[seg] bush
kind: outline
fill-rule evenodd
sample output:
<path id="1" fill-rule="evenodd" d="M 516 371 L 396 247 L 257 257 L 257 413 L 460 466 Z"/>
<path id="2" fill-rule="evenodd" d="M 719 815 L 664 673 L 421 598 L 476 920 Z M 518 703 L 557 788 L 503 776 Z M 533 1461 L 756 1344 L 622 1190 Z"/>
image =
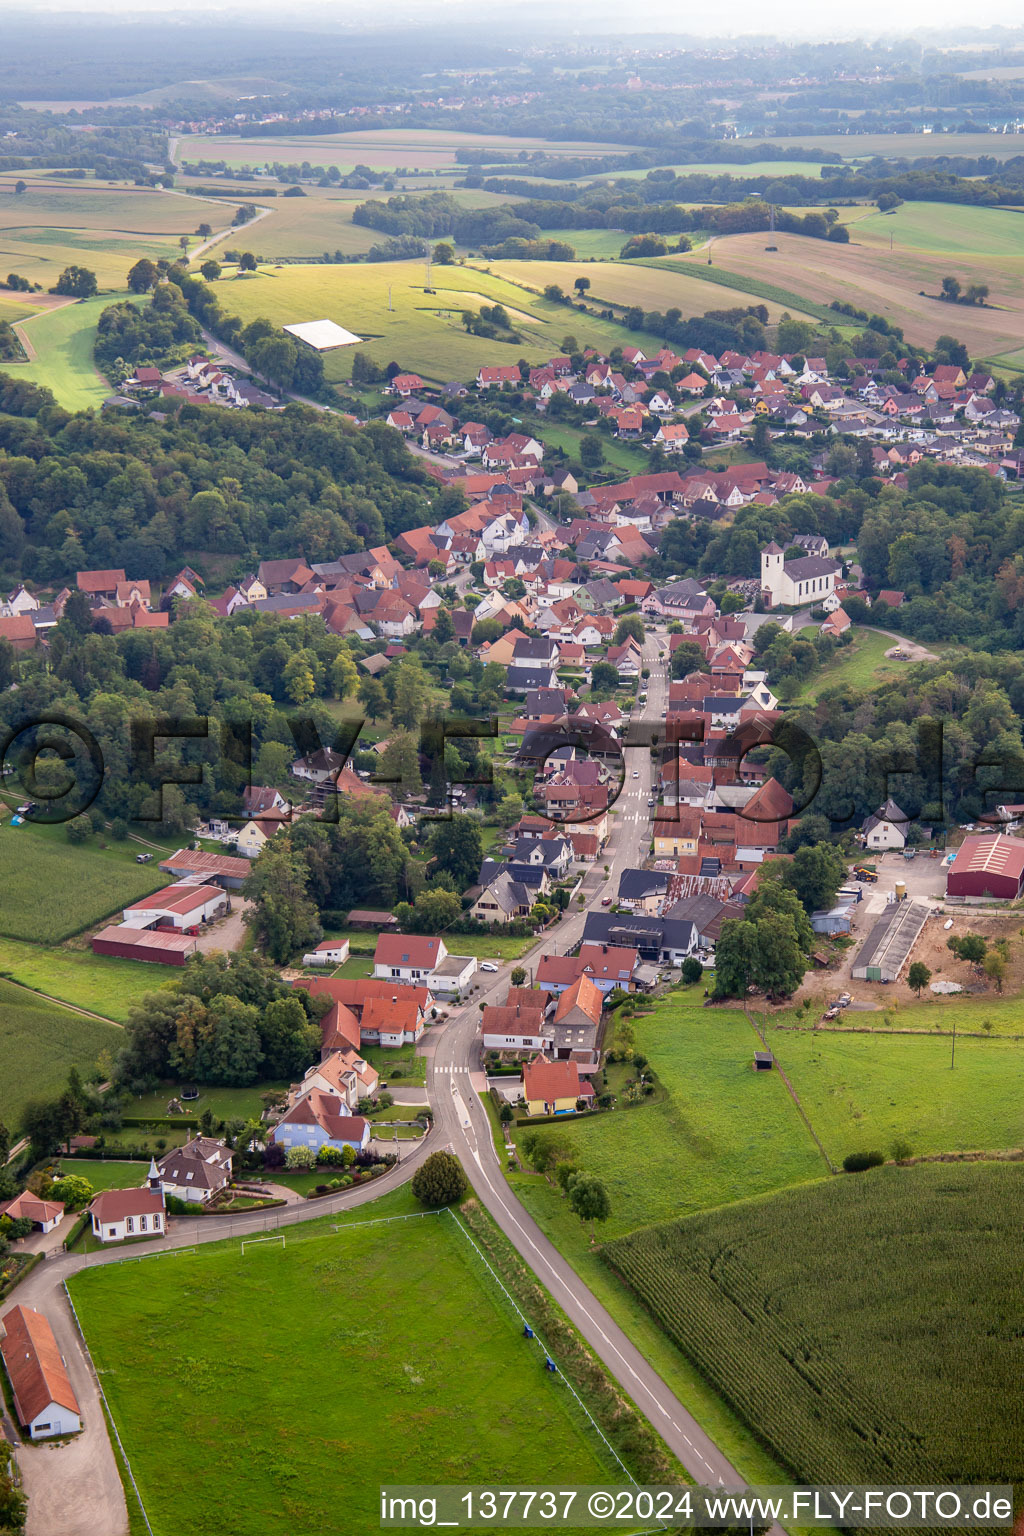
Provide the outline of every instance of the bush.
<path id="1" fill-rule="evenodd" d="M 311 1147 L 298 1146 L 287 1149 L 285 1159 L 286 1168 L 290 1170 L 311 1169 L 316 1161 L 316 1155 Z"/>
<path id="2" fill-rule="evenodd" d="M 417 1170 L 412 1181 L 412 1192 L 421 1203 L 434 1208 L 462 1200 L 468 1187 L 466 1178 L 458 1158 L 448 1151 L 438 1151 L 429 1155 Z"/>
<path id="3" fill-rule="evenodd" d="M 274 1141 L 266 1147 L 263 1158 L 265 1169 L 279 1169 L 285 1165 L 285 1149 Z"/>
<path id="4" fill-rule="evenodd" d="M 316 1158 L 317 1164 L 339 1166 L 343 1163 L 342 1150 L 326 1144 L 317 1151 Z"/>
<path id="5" fill-rule="evenodd" d="M 885 1161 L 884 1153 L 876 1151 L 850 1153 L 843 1161 L 844 1171 L 851 1173 L 864 1171 L 870 1168 L 883 1165 Z"/>
<path id="6" fill-rule="evenodd" d="M 681 968 L 681 977 L 684 983 L 691 985 L 699 981 L 703 974 L 703 968 L 699 960 L 691 956 L 685 959 Z"/>

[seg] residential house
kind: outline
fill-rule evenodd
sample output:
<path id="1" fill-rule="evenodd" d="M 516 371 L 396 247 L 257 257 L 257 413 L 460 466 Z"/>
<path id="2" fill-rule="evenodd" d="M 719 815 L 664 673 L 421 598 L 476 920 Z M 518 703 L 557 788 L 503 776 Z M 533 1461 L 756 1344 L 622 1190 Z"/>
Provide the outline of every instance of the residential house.
<path id="1" fill-rule="evenodd" d="M 27 1219 L 40 1229 L 43 1234 L 48 1234 L 58 1226 L 64 1215 L 64 1202 L 45 1200 L 26 1190 L 0 1206 L 0 1217 L 6 1216 L 12 1219 Z"/>
<path id="2" fill-rule="evenodd" d="M 234 1155 L 223 1142 L 205 1136 L 196 1136 L 179 1148 L 173 1149 L 160 1159 L 156 1166 L 160 1187 L 163 1193 L 191 1203 L 205 1203 L 231 1182 Z"/>
<path id="3" fill-rule="evenodd" d="M 535 899 L 528 887 L 513 878 L 507 869 L 500 872 L 492 882 L 484 888 L 470 909 L 470 915 L 478 921 L 504 926 L 519 918 L 528 917 Z"/>
<path id="4" fill-rule="evenodd" d="M 665 871 L 652 870 L 626 869 L 620 876 L 617 894 L 617 903 L 632 912 L 655 916 L 660 910 L 668 891 L 669 877 Z"/>
<path id="5" fill-rule="evenodd" d="M 440 937 L 424 937 L 409 935 L 382 934 L 378 937 L 374 958 L 374 977 L 392 981 L 411 982 L 425 981 L 447 957 L 448 950 Z"/>
<path id="6" fill-rule="evenodd" d="M 890 849 L 902 850 L 906 846 L 911 820 L 890 797 L 880 808 L 863 822 L 861 831 L 865 847 L 872 850 L 882 851 Z"/>
<path id="7" fill-rule="evenodd" d="M 593 1098 L 593 1089 L 585 1079 L 581 1079 L 577 1062 L 573 1060 L 552 1060 L 542 1054 L 524 1066 L 522 1076 L 523 1093 L 529 1115 L 562 1115 L 576 1112 L 580 1100 Z"/>
<path id="8" fill-rule="evenodd" d="M 370 1140 L 370 1122 L 363 1117 L 341 1113 L 342 1105 L 337 1095 L 313 1089 L 294 1104 L 268 1134 L 269 1141 L 284 1148 L 305 1147 L 316 1153 L 326 1145 L 340 1152 L 347 1146 L 357 1153 L 366 1148 Z"/>
<path id="9" fill-rule="evenodd" d="M 0 1321 L 0 1354 L 11 1386 L 15 1415 L 32 1440 L 75 1434 L 81 1430 L 81 1411 L 51 1326 L 45 1316 L 29 1307 L 18 1305 L 9 1310 Z"/>

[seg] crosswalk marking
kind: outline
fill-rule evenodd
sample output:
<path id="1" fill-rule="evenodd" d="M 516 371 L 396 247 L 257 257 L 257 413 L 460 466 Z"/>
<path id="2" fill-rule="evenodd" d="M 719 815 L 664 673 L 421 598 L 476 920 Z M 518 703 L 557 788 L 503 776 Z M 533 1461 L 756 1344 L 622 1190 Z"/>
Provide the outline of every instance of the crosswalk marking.
<path id="1" fill-rule="evenodd" d="M 470 1069 L 463 1066 L 439 1065 L 435 1069 L 438 1073 L 461 1074 L 468 1074 Z"/>

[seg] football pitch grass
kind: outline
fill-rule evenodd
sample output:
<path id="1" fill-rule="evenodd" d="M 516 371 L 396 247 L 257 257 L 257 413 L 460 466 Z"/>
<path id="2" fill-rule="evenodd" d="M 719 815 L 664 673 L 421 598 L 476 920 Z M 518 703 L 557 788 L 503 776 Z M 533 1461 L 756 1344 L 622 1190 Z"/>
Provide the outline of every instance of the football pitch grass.
<path id="1" fill-rule="evenodd" d="M 240 1524 L 267 1534 L 338 1530 L 357 1536 L 379 1529 L 379 1488 L 385 1484 L 499 1483 L 504 1486 L 623 1481 L 626 1475 L 607 1449 L 561 1375 L 545 1371 L 543 1349 L 523 1336 L 522 1321 L 456 1217 L 446 1210 L 382 1222 L 363 1217 L 340 1227 L 241 1246 L 237 1241 L 166 1257 L 83 1270 L 68 1286 L 155 1536 L 202 1530 L 205 1536 L 235 1536 Z M 401 1192 L 379 1210 L 410 1199 Z"/>

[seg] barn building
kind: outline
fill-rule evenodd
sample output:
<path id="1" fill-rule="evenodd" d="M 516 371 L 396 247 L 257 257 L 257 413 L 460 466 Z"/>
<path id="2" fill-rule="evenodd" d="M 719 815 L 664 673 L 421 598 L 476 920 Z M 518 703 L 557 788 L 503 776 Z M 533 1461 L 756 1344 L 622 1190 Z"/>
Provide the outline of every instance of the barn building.
<path id="1" fill-rule="evenodd" d="M 1024 841 L 999 833 L 966 837 L 947 873 L 946 895 L 950 897 L 1014 900 L 1024 892 Z"/>

